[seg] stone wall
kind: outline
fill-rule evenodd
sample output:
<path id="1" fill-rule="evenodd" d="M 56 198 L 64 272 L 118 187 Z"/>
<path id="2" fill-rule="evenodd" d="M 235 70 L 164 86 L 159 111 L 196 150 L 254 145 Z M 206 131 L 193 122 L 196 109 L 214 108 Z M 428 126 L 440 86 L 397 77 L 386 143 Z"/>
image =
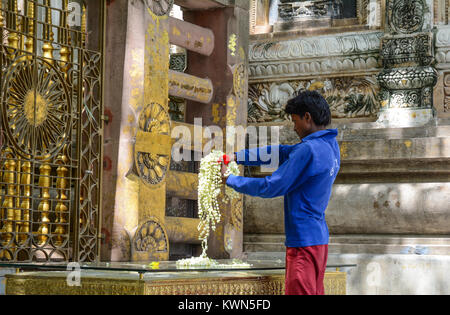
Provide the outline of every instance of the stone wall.
<path id="1" fill-rule="evenodd" d="M 338 138 L 341 150 L 341 169 L 334 187 L 327 213 L 327 220 L 331 235 L 357 234 L 362 235 L 421 235 L 441 237 L 450 234 L 450 214 L 448 210 L 450 186 L 449 182 L 450 172 L 450 127 L 447 120 L 441 119 L 437 125 L 411 128 L 373 128 L 374 123 L 334 124 L 340 131 Z M 245 202 L 244 231 L 247 235 L 264 234 L 273 235 L 284 234 L 283 197 L 268 200 L 246 196 Z M 295 144 L 298 140 L 291 123 L 285 123 L 280 130 L 280 142 L 287 144 Z M 257 167 L 250 170 L 253 176 L 266 176 Z"/>
<path id="2" fill-rule="evenodd" d="M 410 46 L 402 47 L 398 53 L 387 57 L 382 44 L 384 39 L 416 36 L 396 34 L 389 26 L 393 2 L 397 5 L 407 5 L 399 1 L 364 1 L 368 18 L 350 27 L 291 28 L 282 32 L 269 32 L 252 35 L 249 53 L 249 124 L 257 126 L 280 126 L 280 144 L 291 144 L 299 141 L 283 109 L 288 99 L 301 90 L 318 90 L 328 99 L 333 115 L 333 128 L 339 129 L 342 164 L 327 212 L 327 220 L 331 233 L 330 252 L 337 254 L 351 253 L 368 254 L 419 254 L 450 255 L 450 213 L 449 209 L 450 157 L 450 52 L 449 1 L 414 1 L 410 3 L 422 14 L 422 28 L 431 34 L 433 46 L 428 50 L 435 62 L 430 63 L 437 74 L 437 82 L 433 90 L 433 103 L 434 117 L 417 125 L 384 125 L 377 122 L 381 110 L 379 74 L 392 66 L 387 59 L 393 58 L 405 67 L 414 67 L 413 60 L 419 60 Z M 244 248 L 250 253 L 284 251 L 284 237 L 283 198 L 267 200 L 247 196 L 245 200 L 244 225 Z M 252 176 L 267 176 L 260 170 L 250 169 Z M 400 60 L 400 53 L 405 54 L 405 47 L 408 58 Z M 408 121 L 416 119 L 412 111 Z M 375 18 L 379 23 L 372 23 Z"/>

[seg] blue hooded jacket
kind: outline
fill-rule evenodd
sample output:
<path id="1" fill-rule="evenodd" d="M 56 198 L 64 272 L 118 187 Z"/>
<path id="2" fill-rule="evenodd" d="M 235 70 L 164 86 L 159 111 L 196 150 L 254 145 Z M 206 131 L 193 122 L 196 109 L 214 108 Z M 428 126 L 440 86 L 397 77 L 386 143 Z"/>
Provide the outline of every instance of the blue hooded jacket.
<path id="1" fill-rule="evenodd" d="M 316 132 L 305 137 L 302 142 L 294 145 L 271 146 L 240 151 L 236 153 L 238 164 L 255 166 L 272 164 L 274 158 L 279 158 L 279 168 L 270 176 L 263 178 L 252 178 L 230 175 L 227 180 L 226 184 L 241 193 L 262 198 L 271 198 L 284 196 L 286 247 L 303 247 L 329 244 L 329 232 L 325 217 L 325 212 L 331 196 L 332 186 L 340 168 L 340 152 L 336 137 L 338 132 L 335 128 Z"/>

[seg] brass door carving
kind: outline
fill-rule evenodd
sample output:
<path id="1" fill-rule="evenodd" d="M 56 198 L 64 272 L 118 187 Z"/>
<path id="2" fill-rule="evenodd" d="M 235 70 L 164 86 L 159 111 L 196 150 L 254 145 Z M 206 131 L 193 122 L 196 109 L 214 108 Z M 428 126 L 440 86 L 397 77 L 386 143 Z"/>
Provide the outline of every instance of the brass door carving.
<path id="1" fill-rule="evenodd" d="M 100 207 L 100 188 L 102 157 L 102 52 L 89 50 L 86 43 L 88 6 L 82 1 L 18 0 L 0 0 L 0 28 L 1 32 L 0 53 L 1 148 L 0 153 L 0 259 L 10 261 L 95 261 L 98 256 L 98 246 Z M 102 6 L 99 21 L 103 21 L 104 10 Z"/>

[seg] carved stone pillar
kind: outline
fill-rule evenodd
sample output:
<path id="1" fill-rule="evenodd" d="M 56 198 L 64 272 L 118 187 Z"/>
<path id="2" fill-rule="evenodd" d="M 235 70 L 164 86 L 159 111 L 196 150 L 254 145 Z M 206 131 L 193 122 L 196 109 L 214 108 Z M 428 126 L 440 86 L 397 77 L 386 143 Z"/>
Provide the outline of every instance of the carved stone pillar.
<path id="1" fill-rule="evenodd" d="M 384 69 L 378 76 L 378 80 L 381 89 L 380 94 L 381 108 L 378 119 L 378 123 L 385 127 L 398 126 L 418 126 L 426 124 L 435 117 L 433 106 L 433 88 L 436 84 L 438 75 L 433 65 L 434 53 L 432 26 L 432 13 L 433 5 L 431 0 L 388 0 L 386 11 L 386 34 L 382 39 L 382 49 L 381 53 L 383 61 Z"/>
<path id="2" fill-rule="evenodd" d="M 168 170 L 171 145 L 168 111 L 169 51 L 169 21 L 168 16 L 173 0 L 160 1 L 110 1 L 107 12 L 106 70 L 105 114 L 109 114 L 109 121 L 105 128 L 103 195 L 103 232 L 105 236 L 102 252 L 102 261 L 145 261 L 168 260 L 169 248 L 167 232 L 165 227 L 166 175 Z"/>
<path id="3" fill-rule="evenodd" d="M 246 126 L 247 118 L 247 105 L 248 77 L 247 73 L 248 63 L 246 56 L 248 55 L 249 13 L 249 1 L 235 1 L 235 6 L 219 7 L 213 10 L 200 11 L 196 10 L 184 11 L 185 21 L 210 29 L 214 32 L 215 49 L 209 57 L 190 52 L 188 52 L 188 67 L 186 72 L 197 77 L 208 77 L 212 82 L 214 93 L 209 106 L 189 100 L 186 106 L 186 123 L 195 123 L 196 118 L 202 118 L 203 126 L 217 126 L 227 132 L 237 126 Z M 216 227 L 216 231 L 210 235 L 208 242 L 208 256 L 217 259 L 237 258 L 242 254 L 243 234 L 242 228 L 243 198 L 221 206 L 222 221 Z"/>

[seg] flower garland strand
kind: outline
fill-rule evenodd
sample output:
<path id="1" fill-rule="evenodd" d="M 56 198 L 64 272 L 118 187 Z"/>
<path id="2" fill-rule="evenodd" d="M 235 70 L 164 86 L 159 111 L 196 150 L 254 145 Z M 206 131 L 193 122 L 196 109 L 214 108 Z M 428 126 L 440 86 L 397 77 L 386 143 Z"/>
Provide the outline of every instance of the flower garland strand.
<path id="1" fill-rule="evenodd" d="M 199 238 L 202 242 L 202 253 L 200 257 L 194 257 L 187 259 L 182 259 L 177 261 L 177 266 L 182 267 L 202 266 L 203 267 L 218 267 L 222 266 L 215 261 L 207 257 L 207 251 L 208 247 L 207 242 L 210 234 L 210 230 L 215 231 L 216 225 L 220 222 L 221 216 L 219 208 L 218 197 L 220 195 L 222 183 L 221 170 L 221 160 L 224 155 L 221 151 L 215 150 L 201 160 L 200 166 L 198 190 L 198 213 L 200 220 L 198 227 L 199 233 Z M 225 193 L 222 201 L 226 203 L 231 201 L 232 199 L 239 198 L 239 194 L 230 187 L 226 186 Z M 233 161 L 228 164 L 228 169 L 225 176 L 232 174 L 239 175 L 240 173 L 237 163 Z M 232 262 L 235 267 L 237 262 Z M 249 265 L 243 263 L 239 265 Z"/>
<path id="2" fill-rule="evenodd" d="M 199 233 L 199 239 L 202 240 L 202 247 L 203 251 L 201 257 L 207 258 L 207 241 L 210 234 L 210 230 L 215 231 L 216 228 L 216 224 L 220 222 L 221 216 L 219 208 L 218 197 L 221 192 L 222 181 L 221 172 L 221 159 L 223 155 L 223 152 L 215 150 L 201 160 L 200 166 L 198 190 L 198 214 L 200 219 L 200 223 L 198 227 Z M 237 193 L 231 187 L 226 187 L 225 196 L 223 201 L 225 202 L 235 198 Z M 227 175 L 232 174 L 239 175 L 239 169 L 236 162 L 230 162 L 226 176 Z"/>

